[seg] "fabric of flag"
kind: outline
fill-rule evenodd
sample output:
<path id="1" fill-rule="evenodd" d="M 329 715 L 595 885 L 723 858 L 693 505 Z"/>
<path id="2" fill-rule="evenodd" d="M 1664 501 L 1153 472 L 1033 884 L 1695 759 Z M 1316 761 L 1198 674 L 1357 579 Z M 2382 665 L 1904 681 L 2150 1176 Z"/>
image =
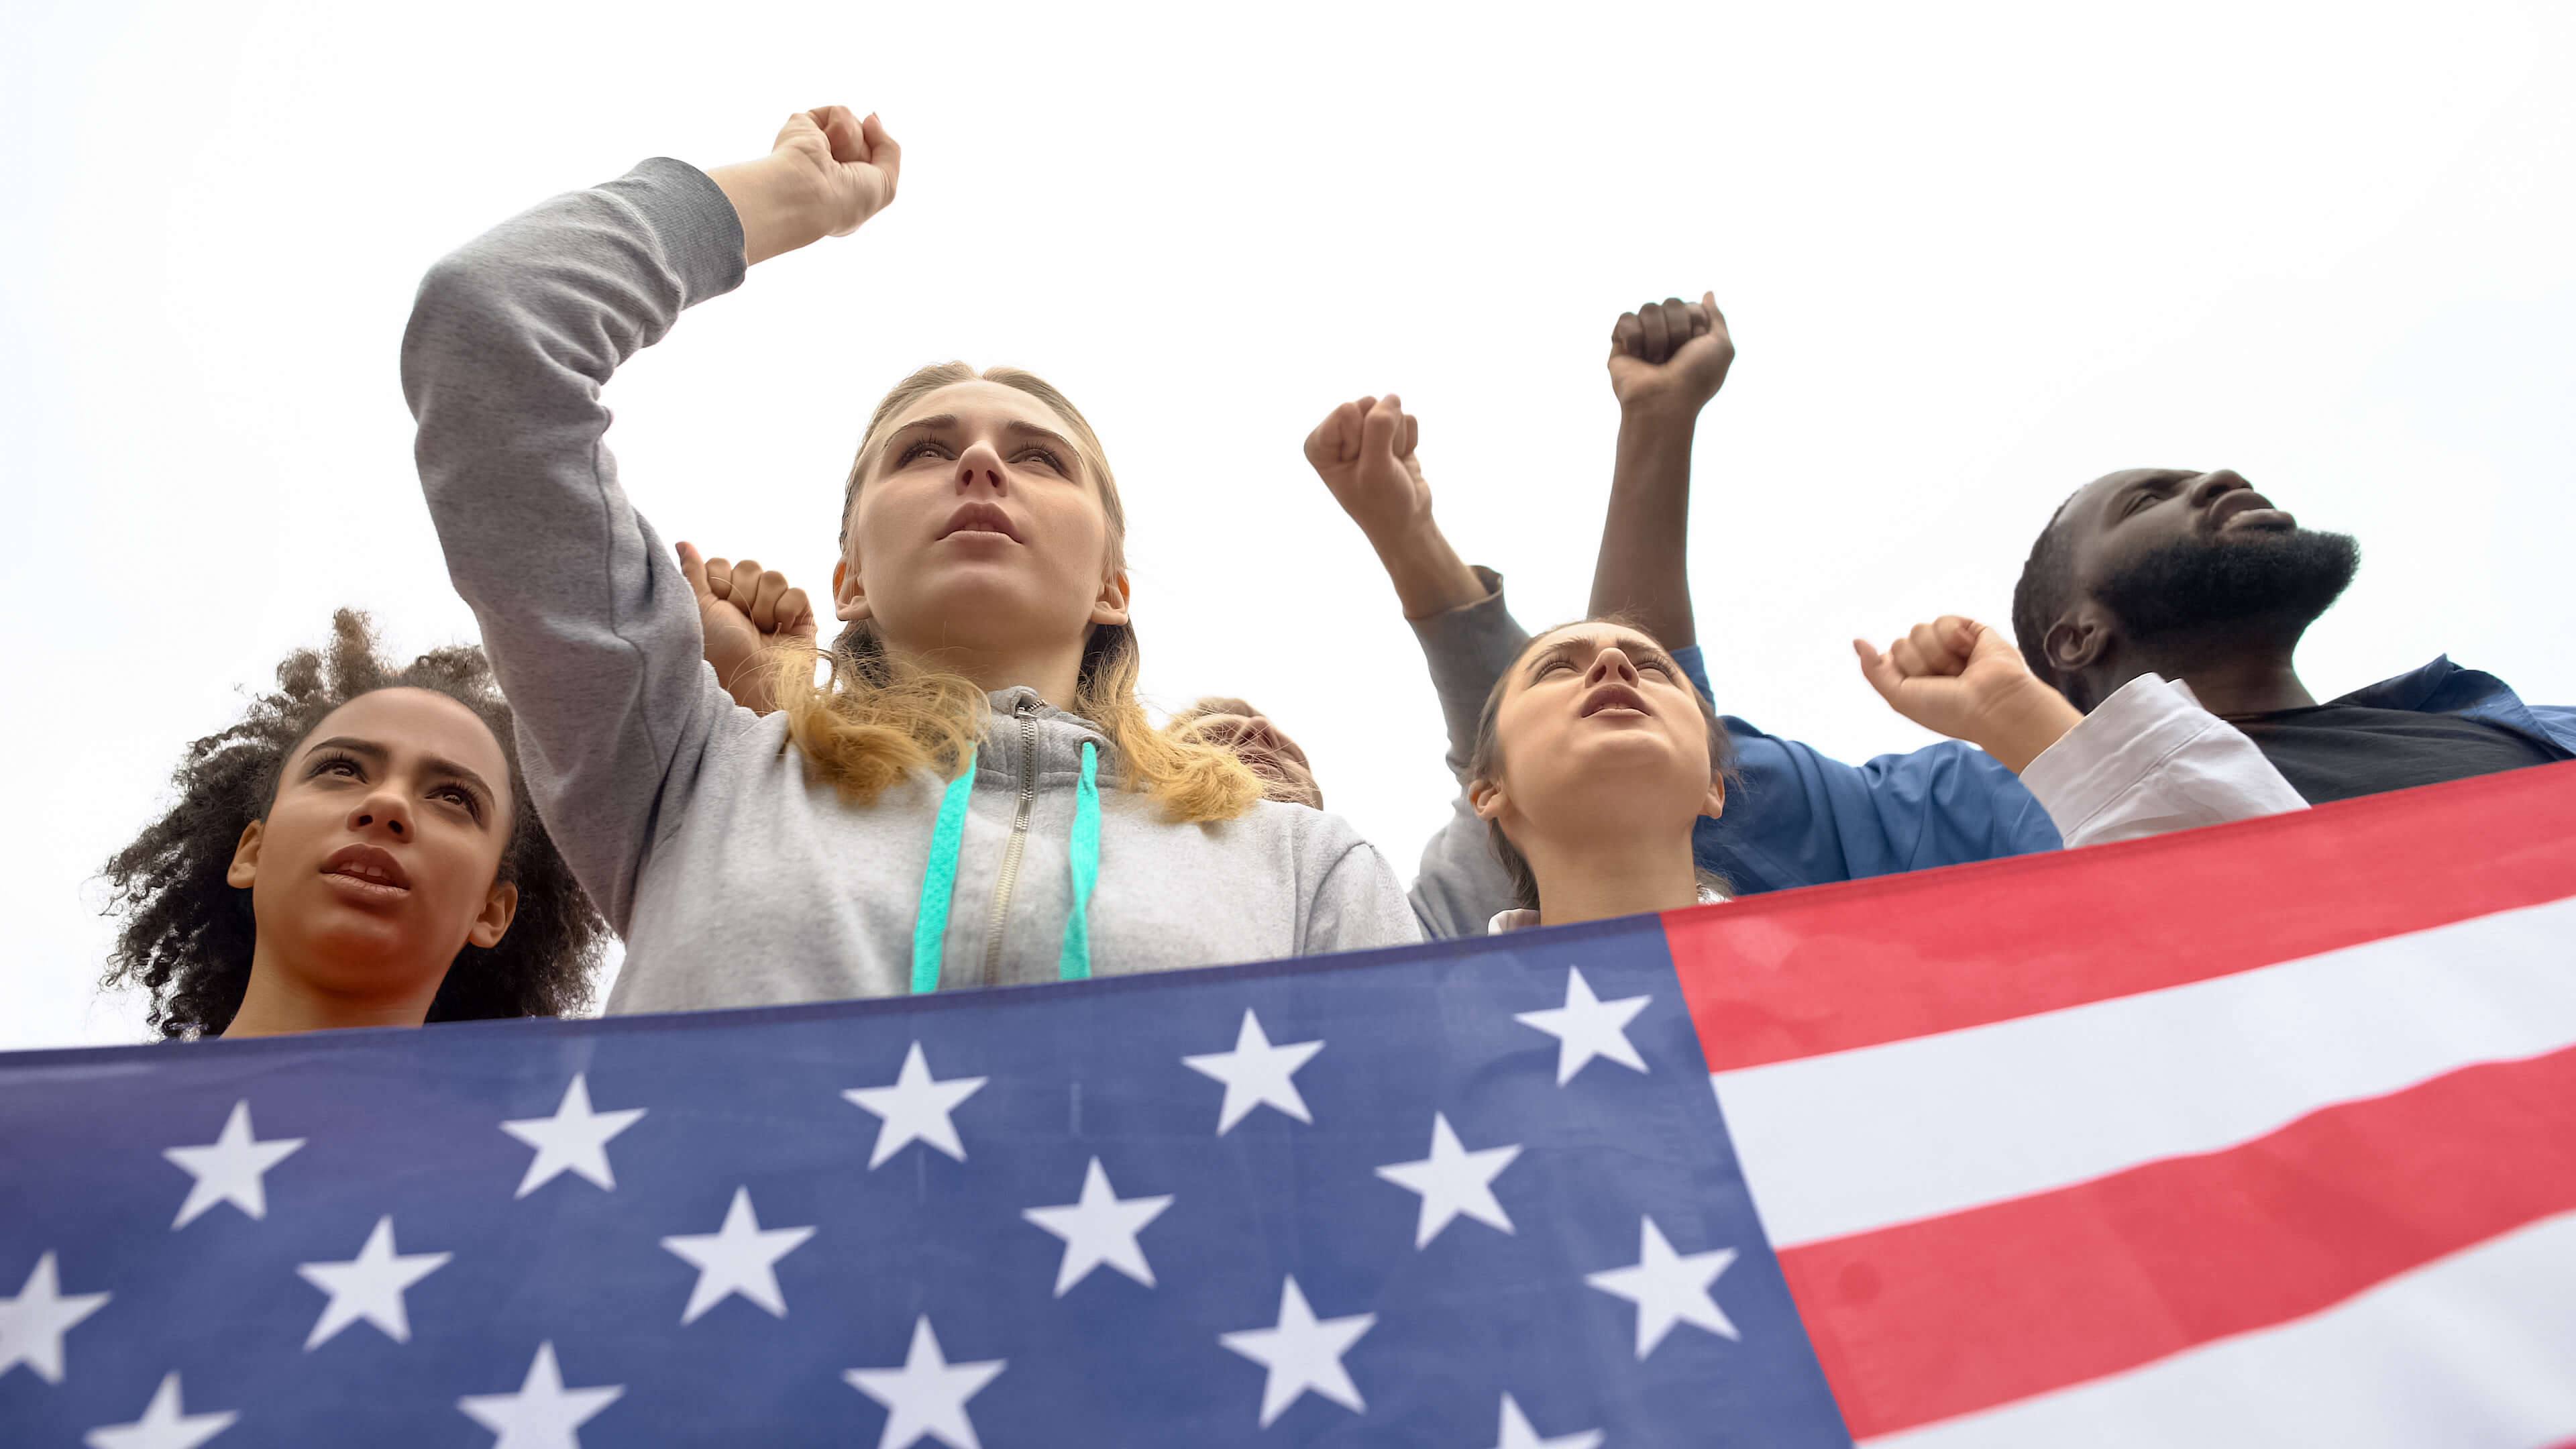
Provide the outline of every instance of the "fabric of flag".
<path id="1" fill-rule="evenodd" d="M 1871 881 L 1673 916 L 1669 931 L 1737 1153 L 1850 1429 L 1865 1443 L 1916 1446 L 2314 1445 L 2522 1449 L 2576 1442 L 2576 764 L 2558 764 L 2112 847 Z"/>
<path id="2" fill-rule="evenodd" d="M 1851 1442 L 1952 1445 L 2548 1445 L 2576 1442 L 2576 763 L 2129 844 L 1775 895 L 1663 917 L 1343 958 L 897 1001 L 593 1022 L 532 1022 L 0 1057 L 0 1294 L 0 1434 L 0 1443 L 186 1449 L 202 1444 L 947 1444 L 1390 1444 L 1538 1449 Z"/>
<path id="3" fill-rule="evenodd" d="M 0 1081 L 0 1444 L 130 1449 L 364 1444 L 559 1449 L 629 1445 L 1413 1445 L 1511 1449 L 1850 1443 L 1735 1165 L 1659 921 L 1350 957 L 900 1000 L 581 1022 L 515 1022 L 6 1056 Z"/>

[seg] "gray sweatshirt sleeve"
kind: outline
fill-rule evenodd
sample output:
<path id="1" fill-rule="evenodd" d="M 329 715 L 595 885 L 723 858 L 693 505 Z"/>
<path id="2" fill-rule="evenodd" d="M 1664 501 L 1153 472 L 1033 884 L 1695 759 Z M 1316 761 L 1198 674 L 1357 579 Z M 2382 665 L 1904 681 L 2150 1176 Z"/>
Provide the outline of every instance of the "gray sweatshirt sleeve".
<path id="1" fill-rule="evenodd" d="M 1476 572 L 1489 589 L 1486 599 L 1414 623 L 1441 706 L 1449 742 L 1447 763 L 1461 787 L 1449 819 L 1426 846 L 1410 899 L 1426 933 L 1436 940 L 1482 935 L 1491 916 L 1514 905 L 1509 878 L 1492 852 L 1487 824 L 1475 816 L 1464 793 L 1464 774 L 1473 752 L 1478 724 L 1487 696 L 1530 638 L 1506 608 L 1500 574 L 1478 565 Z"/>
<path id="2" fill-rule="evenodd" d="M 1423 934 L 1392 867 L 1374 847 L 1356 840 L 1324 875 L 1309 906 L 1301 954 L 1315 954 L 1413 944 L 1421 940 Z"/>
<path id="3" fill-rule="evenodd" d="M 619 364 L 666 334 L 684 308 L 738 286 L 744 272 L 740 223 L 726 197 L 704 173 L 677 160 L 653 159 L 612 183 L 552 199 L 488 232 L 434 265 L 422 282 L 403 342 L 401 376 L 417 426 L 416 463 L 455 587 L 475 613 L 500 683 L 515 710 L 522 765 L 550 832 L 587 891 L 620 932 L 630 925 L 637 873 L 658 828 L 676 819 L 699 761 L 714 740 L 753 721 L 724 698 L 705 664 L 695 600 L 662 541 L 624 495 L 604 438 L 611 418 L 599 395 Z"/>

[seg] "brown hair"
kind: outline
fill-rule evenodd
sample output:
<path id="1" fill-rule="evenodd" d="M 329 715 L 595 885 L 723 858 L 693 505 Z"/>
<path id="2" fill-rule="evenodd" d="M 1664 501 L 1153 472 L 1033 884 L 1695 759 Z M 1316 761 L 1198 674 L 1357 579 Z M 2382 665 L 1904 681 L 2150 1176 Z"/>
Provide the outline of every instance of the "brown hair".
<path id="1" fill-rule="evenodd" d="M 852 803 L 866 803 L 917 768 L 952 776 L 963 768 L 990 711 L 985 691 L 960 675 L 928 669 L 889 654 L 871 621 L 853 621 L 830 646 L 826 676 L 818 683 L 815 652 L 781 650 L 773 686 L 792 738 L 810 763 Z M 1108 736 L 1123 787 L 1153 795 L 1171 822 L 1204 822 L 1240 817 L 1263 797 L 1262 782 L 1228 751 L 1154 730 L 1136 694 L 1141 655 L 1133 625 L 1093 625 L 1080 662 L 1074 711 Z M 869 463 L 896 419 L 917 399 L 940 388 L 977 379 L 1016 389 L 1042 402 L 1066 424 L 1085 475 L 1097 488 L 1108 524 L 1108 569 L 1124 569 L 1125 510 L 1104 451 L 1088 421 L 1065 395 L 1035 374 L 1016 368 L 976 369 L 961 361 L 920 368 L 888 391 L 873 413 L 845 483 L 839 533 L 844 545 Z"/>
<path id="2" fill-rule="evenodd" d="M 1533 635 L 1497 680 L 1480 712 L 1474 749 L 1466 773 L 1470 782 L 1499 782 L 1503 762 L 1498 733 L 1498 714 L 1513 673 L 1532 648 L 1554 633 L 1582 624 L 1605 624 L 1631 630 L 1650 639 L 1654 637 L 1624 614 L 1611 614 L 1557 625 Z M 1489 845 L 1508 876 L 1516 909 L 1535 910 L 1541 906 L 1537 882 L 1524 854 L 1509 839 L 1499 821 L 1487 821 Z M 1705 721 L 1712 780 L 1736 781 L 1734 748 L 1711 703 L 1694 684 L 1689 690 Z M 1702 867 L 1697 871 L 1702 889 L 1731 897 L 1733 888 L 1720 874 Z"/>

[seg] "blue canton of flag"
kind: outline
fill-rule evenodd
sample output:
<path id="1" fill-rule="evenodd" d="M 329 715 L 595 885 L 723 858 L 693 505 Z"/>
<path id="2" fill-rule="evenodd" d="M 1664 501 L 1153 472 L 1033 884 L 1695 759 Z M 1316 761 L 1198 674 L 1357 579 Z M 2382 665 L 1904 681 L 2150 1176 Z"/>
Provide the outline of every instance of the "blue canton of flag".
<path id="1" fill-rule="evenodd" d="M 121 1449 L 348 1444 L 564 1449 L 621 1445 L 1417 1445 L 1483 1449 L 1850 1443 L 1738 1171 L 1659 926 L 1649 921 L 1311 961 L 900 1000 L 600 1021 L 495 1023 L 244 1042 L 17 1054 L 0 1060 L 0 1285 L 0 1442 Z"/>

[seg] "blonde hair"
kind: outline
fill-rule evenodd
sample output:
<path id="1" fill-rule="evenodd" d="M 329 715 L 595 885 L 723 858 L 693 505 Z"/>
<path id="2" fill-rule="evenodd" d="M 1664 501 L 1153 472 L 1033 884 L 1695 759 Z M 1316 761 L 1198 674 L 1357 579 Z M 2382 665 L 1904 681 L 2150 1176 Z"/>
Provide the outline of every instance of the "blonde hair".
<path id="1" fill-rule="evenodd" d="M 952 777 L 964 768 L 991 710 L 980 686 L 956 673 L 932 670 L 889 653 L 870 621 L 853 622 L 829 647 L 829 669 L 818 683 L 815 650 L 783 649 L 775 663 L 774 696 L 789 722 L 789 738 L 849 803 L 865 804 L 918 768 Z M 1208 822 L 1241 816 L 1263 797 L 1262 782 L 1229 751 L 1155 730 L 1135 693 L 1142 657 L 1131 625 L 1095 625 L 1084 645 L 1073 710 L 1101 730 L 1112 746 L 1121 787 L 1150 794 L 1172 822 Z M 922 395 L 958 383 L 981 380 L 1020 390 L 1044 403 L 1069 428 L 1084 474 L 1095 482 L 1108 524 L 1108 569 L 1124 569 L 1125 511 L 1104 451 L 1086 419 L 1058 389 L 1030 372 L 1013 368 L 976 369 L 960 361 L 923 367 L 890 389 L 873 413 L 846 481 L 839 534 L 845 546 L 869 463 L 897 418 Z"/>

